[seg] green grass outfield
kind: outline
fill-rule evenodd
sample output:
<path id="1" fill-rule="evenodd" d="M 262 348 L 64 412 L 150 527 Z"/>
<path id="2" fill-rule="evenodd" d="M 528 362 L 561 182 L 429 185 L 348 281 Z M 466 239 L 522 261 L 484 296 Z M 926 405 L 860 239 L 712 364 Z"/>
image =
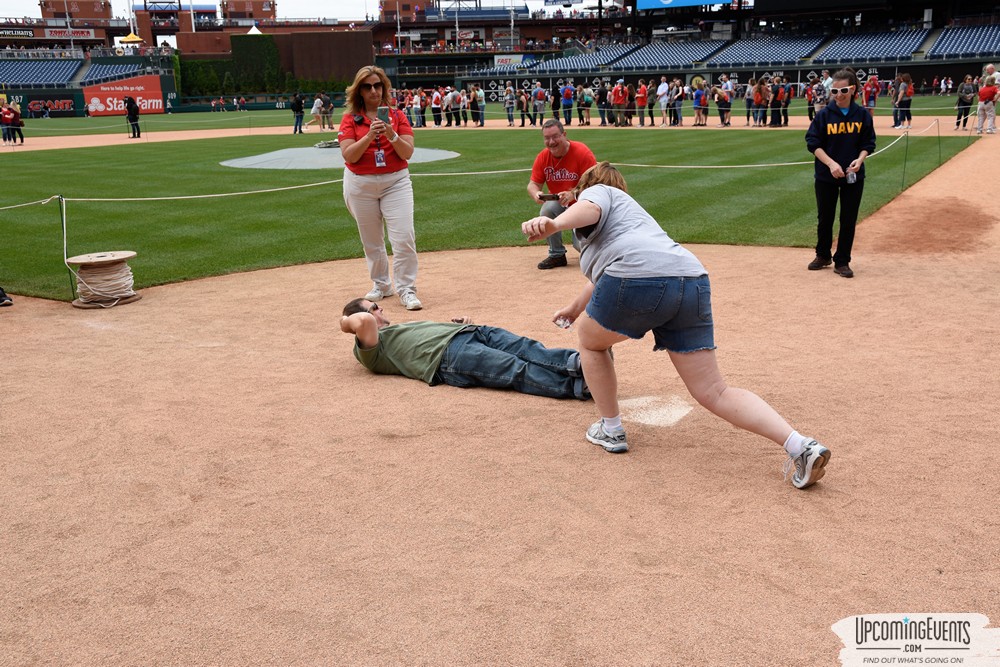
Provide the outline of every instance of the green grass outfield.
<path id="1" fill-rule="evenodd" d="M 238 112 L 206 112 L 146 115 L 140 117 L 142 132 L 177 131 L 215 129 L 247 129 L 249 134 L 256 128 L 292 125 L 292 115 L 290 110 Z M 129 133 L 126 121 L 123 115 L 118 117 L 107 116 L 80 118 L 26 119 L 24 131 L 29 141 L 33 137 Z M 914 116 L 954 115 L 955 95 L 947 97 L 925 96 L 914 98 L 912 112 Z M 891 106 L 886 98 L 880 98 L 876 113 L 877 121 L 883 117 L 888 127 L 891 117 Z M 790 107 L 790 116 L 805 116 L 807 112 L 803 99 L 795 98 Z M 491 104 L 487 106 L 488 119 L 503 119 L 505 114 L 499 104 Z M 743 103 L 738 99 L 734 105 L 734 125 L 743 117 Z M 693 118 L 694 113 L 690 100 L 685 103 L 684 114 Z M 333 120 L 338 123 L 343 110 L 337 109 Z M 710 112 L 713 122 L 718 115 L 713 104 Z M 306 121 L 311 119 L 310 114 L 306 113 Z M 598 117 L 595 108 L 594 117 Z"/>
<path id="2" fill-rule="evenodd" d="M 634 166 L 622 167 L 632 195 L 656 217 L 670 234 L 680 242 L 810 247 L 814 244 L 815 214 L 811 157 L 805 149 L 802 132 L 777 130 L 739 131 L 676 131 L 572 129 L 569 137 L 586 142 L 600 159 L 639 165 L 737 165 L 810 161 L 807 165 L 725 169 L 662 169 Z M 218 198 L 171 201 L 68 202 L 68 255 L 127 249 L 139 253 L 131 263 L 139 287 L 261 268 L 363 256 L 357 230 L 343 203 L 340 183 L 289 191 Z M 0 208 L 62 194 L 67 199 L 189 196 L 295 186 L 340 179 L 342 169 L 306 171 L 238 169 L 219 166 L 219 161 L 298 146 L 311 146 L 322 134 L 255 136 L 6 154 L 3 164 L 8 186 L 0 190 Z M 526 195 L 527 172 L 480 174 L 474 172 L 528 168 L 542 146 L 539 131 L 463 130 L 417 130 L 417 146 L 459 151 L 460 159 L 413 165 L 418 249 L 422 252 L 459 248 L 525 245 L 518 224 L 539 210 Z M 13 293 L 65 300 L 71 299 L 69 278 L 62 262 L 63 245 L 58 202 L 0 211 L 0 285 Z M 916 182 L 944 161 L 966 147 L 969 138 L 931 134 L 904 139 L 870 161 L 862 214 L 867 216 L 897 195 L 905 186 Z M 894 138 L 879 139 L 882 148 Z"/>

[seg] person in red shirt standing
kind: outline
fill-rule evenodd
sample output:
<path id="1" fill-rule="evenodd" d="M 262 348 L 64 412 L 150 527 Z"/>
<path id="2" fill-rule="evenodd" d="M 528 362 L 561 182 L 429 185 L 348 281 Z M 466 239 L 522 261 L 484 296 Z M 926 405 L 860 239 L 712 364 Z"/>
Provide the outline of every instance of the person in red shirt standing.
<path id="1" fill-rule="evenodd" d="M 628 94 L 624 83 L 624 79 L 619 79 L 616 85 L 611 92 L 611 101 L 613 109 L 614 121 L 614 127 L 620 127 L 625 126 L 625 106 L 628 100 Z"/>
<path id="2" fill-rule="evenodd" d="M 644 127 L 644 116 L 648 100 L 648 90 L 644 79 L 639 79 L 638 86 L 636 90 L 635 103 L 639 121 L 639 126 Z M 652 124 L 652 116 L 651 118 L 651 126 Z"/>
<path id="3" fill-rule="evenodd" d="M 551 118 L 542 125 L 542 134 L 545 147 L 536 157 L 527 189 L 530 196 L 541 208 L 539 215 L 554 218 L 569 208 L 575 201 L 573 190 L 584 172 L 597 163 L 592 151 L 583 143 L 569 140 L 561 121 Z M 562 232 L 556 232 L 548 237 L 549 256 L 536 266 L 541 270 L 567 266 L 566 251 L 562 238 Z M 543 194 L 542 187 L 547 188 L 549 194 Z M 574 246 L 578 248 L 574 237 Z"/>
<path id="4" fill-rule="evenodd" d="M 413 156 L 414 138 L 411 126 L 404 113 L 389 105 L 390 82 L 383 69 L 372 65 L 360 69 L 346 92 L 347 110 L 342 119 L 338 135 L 339 144 L 345 163 L 343 186 L 345 204 L 358 225 L 373 286 L 365 298 L 373 302 L 395 293 L 390 277 L 385 235 L 387 231 L 393 251 L 393 278 L 400 302 L 409 311 L 423 308 L 416 295 L 417 260 L 414 225 L 414 200 L 407 160 Z M 380 107 L 386 107 L 388 122 L 378 117 Z"/>
<path id="5" fill-rule="evenodd" d="M 865 107 L 873 117 L 877 102 L 880 86 L 876 77 L 869 77 L 863 88 L 863 95 Z"/>
<path id="6" fill-rule="evenodd" d="M 995 134 L 995 107 L 997 102 L 1000 97 L 1000 90 L 997 86 L 997 81 L 995 75 L 987 75 L 983 81 L 984 85 L 978 90 L 979 102 L 977 110 L 977 125 L 976 134 L 982 134 L 985 120 L 987 127 L 987 134 Z"/>

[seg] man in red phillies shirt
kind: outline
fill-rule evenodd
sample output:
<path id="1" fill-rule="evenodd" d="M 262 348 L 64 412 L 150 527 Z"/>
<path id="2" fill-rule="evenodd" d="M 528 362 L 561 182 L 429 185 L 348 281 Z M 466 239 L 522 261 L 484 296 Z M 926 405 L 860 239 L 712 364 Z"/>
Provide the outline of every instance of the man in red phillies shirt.
<path id="1" fill-rule="evenodd" d="M 527 189 L 529 194 L 535 202 L 541 205 L 540 215 L 554 219 L 575 202 L 575 197 L 572 191 L 585 171 L 596 164 L 596 159 L 590 149 L 583 143 L 568 140 L 562 122 L 551 118 L 542 125 L 542 134 L 545 147 L 535 159 Z M 567 266 L 566 251 L 560 230 L 548 237 L 549 256 L 537 265 L 540 270 Z M 549 197 L 555 195 L 557 199 L 543 200 L 543 187 L 547 188 Z M 579 249 L 574 236 L 573 245 Z"/>

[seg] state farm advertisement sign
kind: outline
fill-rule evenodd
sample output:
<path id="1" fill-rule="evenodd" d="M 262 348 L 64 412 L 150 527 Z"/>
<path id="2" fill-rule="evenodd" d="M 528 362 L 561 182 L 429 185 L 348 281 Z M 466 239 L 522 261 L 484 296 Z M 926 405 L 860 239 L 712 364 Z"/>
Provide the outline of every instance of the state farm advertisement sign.
<path id="1" fill-rule="evenodd" d="M 84 100 L 90 116 L 120 116 L 125 114 L 124 96 L 132 96 L 136 101 L 142 114 L 164 114 L 164 104 L 159 75 L 145 75 L 124 80 L 83 87 Z"/>

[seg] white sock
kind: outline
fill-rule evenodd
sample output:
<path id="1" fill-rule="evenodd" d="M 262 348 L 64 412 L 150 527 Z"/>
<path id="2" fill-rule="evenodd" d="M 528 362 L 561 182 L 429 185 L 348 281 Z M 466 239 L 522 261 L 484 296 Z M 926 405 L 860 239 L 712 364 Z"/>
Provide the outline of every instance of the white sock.
<path id="1" fill-rule="evenodd" d="M 606 432 L 610 433 L 615 432 L 620 432 L 624 430 L 622 424 L 620 414 L 612 418 L 606 418 L 602 417 L 602 424 Z"/>
<path id="2" fill-rule="evenodd" d="M 806 443 L 811 439 L 801 435 L 796 431 L 793 430 L 784 443 L 784 448 L 789 455 L 793 457 L 799 456 L 802 452 Z"/>

